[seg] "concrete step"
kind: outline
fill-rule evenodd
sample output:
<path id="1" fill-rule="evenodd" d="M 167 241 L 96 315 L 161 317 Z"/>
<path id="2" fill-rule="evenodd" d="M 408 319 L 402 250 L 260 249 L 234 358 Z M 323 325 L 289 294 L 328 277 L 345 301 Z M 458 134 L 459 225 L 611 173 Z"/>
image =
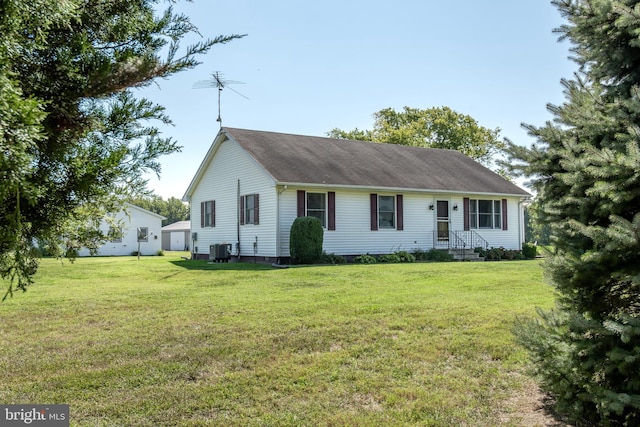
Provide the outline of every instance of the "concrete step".
<path id="1" fill-rule="evenodd" d="M 476 262 L 480 262 L 485 260 L 483 256 L 482 258 L 479 253 L 475 252 L 472 250 L 462 250 L 450 249 L 449 254 L 453 256 L 454 260 L 467 261 Z"/>

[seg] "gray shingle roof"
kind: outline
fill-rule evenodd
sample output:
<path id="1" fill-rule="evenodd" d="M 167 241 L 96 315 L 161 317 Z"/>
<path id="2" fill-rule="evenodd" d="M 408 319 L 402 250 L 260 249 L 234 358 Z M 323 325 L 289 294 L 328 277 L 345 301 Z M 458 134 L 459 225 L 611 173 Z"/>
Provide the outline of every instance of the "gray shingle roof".
<path id="1" fill-rule="evenodd" d="M 529 193 L 463 154 L 453 150 L 414 147 L 279 133 L 231 128 L 223 128 L 223 132 L 242 147 L 247 152 L 280 184 L 313 184 L 377 188 L 425 190 L 529 196 Z"/>
<path id="2" fill-rule="evenodd" d="M 189 231 L 190 229 L 190 222 L 191 221 L 188 220 L 184 221 L 178 221 L 168 225 L 162 227 L 162 231 Z"/>

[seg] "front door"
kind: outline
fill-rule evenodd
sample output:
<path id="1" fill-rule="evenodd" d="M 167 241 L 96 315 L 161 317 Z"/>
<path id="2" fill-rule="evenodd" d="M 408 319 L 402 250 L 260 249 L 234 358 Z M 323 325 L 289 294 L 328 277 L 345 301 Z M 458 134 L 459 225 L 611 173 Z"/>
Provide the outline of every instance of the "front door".
<path id="1" fill-rule="evenodd" d="M 437 246 L 441 247 L 445 246 L 448 247 L 449 243 L 449 201 L 445 200 L 438 200 L 436 204 L 436 216 L 437 242 Z"/>

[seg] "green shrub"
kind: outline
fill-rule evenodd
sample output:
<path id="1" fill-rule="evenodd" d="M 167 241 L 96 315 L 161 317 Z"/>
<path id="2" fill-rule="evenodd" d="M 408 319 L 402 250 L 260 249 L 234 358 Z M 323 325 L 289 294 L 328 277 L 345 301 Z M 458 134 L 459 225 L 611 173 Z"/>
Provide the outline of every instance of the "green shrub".
<path id="1" fill-rule="evenodd" d="M 394 263 L 411 263 L 416 261 L 415 256 L 410 253 L 406 251 L 397 251 L 396 253 L 390 254 L 381 255 L 378 259 L 379 262 Z"/>
<path id="2" fill-rule="evenodd" d="M 319 219 L 312 217 L 297 217 L 294 221 L 291 227 L 290 234 L 290 254 L 294 262 L 300 264 L 312 264 L 320 261 L 323 253 L 322 249 L 323 241 L 323 230 L 322 225 Z"/>
<path id="3" fill-rule="evenodd" d="M 479 253 L 488 261 L 511 260 L 521 260 L 525 258 L 522 251 L 505 249 L 504 247 L 492 247 L 488 249 L 479 248 L 475 248 L 474 251 Z"/>
<path id="4" fill-rule="evenodd" d="M 536 257 L 537 253 L 537 249 L 536 245 L 527 243 L 524 243 L 522 249 L 522 253 L 525 259 L 533 259 Z"/>
<path id="5" fill-rule="evenodd" d="M 416 261 L 426 261 L 427 259 L 427 252 L 419 248 L 417 248 L 412 253 Z"/>
<path id="6" fill-rule="evenodd" d="M 320 262 L 324 264 L 342 264 L 346 263 L 346 259 L 344 256 L 335 254 L 334 253 L 328 254 L 325 252 L 323 254 Z"/>
<path id="7" fill-rule="evenodd" d="M 442 250 L 432 249 L 428 251 L 424 251 L 420 249 L 416 249 L 413 253 L 414 259 L 418 261 L 446 262 L 453 261 L 453 256 L 446 252 Z"/>
<path id="8" fill-rule="evenodd" d="M 416 260 L 415 256 L 410 253 L 406 251 L 399 251 L 395 253 L 399 258 L 400 262 L 407 263 L 412 263 L 416 261 Z"/>
<path id="9" fill-rule="evenodd" d="M 395 253 L 391 254 L 385 254 L 378 257 L 378 261 L 382 263 L 400 263 L 401 261 L 400 257 L 396 254 L 398 253 Z"/>
<path id="10" fill-rule="evenodd" d="M 502 259 L 503 257 L 504 248 L 502 247 L 492 247 L 487 250 L 487 255 L 486 253 L 485 259 L 491 261 L 498 261 Z"/>
<path id="11" fill-rule="evenodd" d="M 486 259 L 488 250 L 486 248 L 479 246 L 481 247 L 476 247 L 474 248 L 474 252 L 478 253 L 480 256 Z"/>
<path id="12" fill-rule="evenodd" d="M 353 261 L 355 263 L 369 264 L 373 264 L 377 262 L 377 259 L 373 256 L 369 254 L 365 254 L 357 256 L 356 256 Z"/>

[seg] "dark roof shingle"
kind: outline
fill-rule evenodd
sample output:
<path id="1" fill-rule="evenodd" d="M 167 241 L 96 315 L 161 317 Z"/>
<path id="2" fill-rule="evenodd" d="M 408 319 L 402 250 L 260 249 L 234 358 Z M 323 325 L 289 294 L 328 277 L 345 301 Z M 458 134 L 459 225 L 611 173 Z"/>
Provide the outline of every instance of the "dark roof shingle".
<path id="1" fill-rule="evenodd" d="M 224 132 L 247 152 L 279 183 L 321 184 L 340 186 L 351 186 L 373 188 L 405 189 L 497 194 L 529 196 L 529 193 L 463 154 L 453 150 L 415 147 L 347 140 L 230 128 L 222 128 Z"/>

